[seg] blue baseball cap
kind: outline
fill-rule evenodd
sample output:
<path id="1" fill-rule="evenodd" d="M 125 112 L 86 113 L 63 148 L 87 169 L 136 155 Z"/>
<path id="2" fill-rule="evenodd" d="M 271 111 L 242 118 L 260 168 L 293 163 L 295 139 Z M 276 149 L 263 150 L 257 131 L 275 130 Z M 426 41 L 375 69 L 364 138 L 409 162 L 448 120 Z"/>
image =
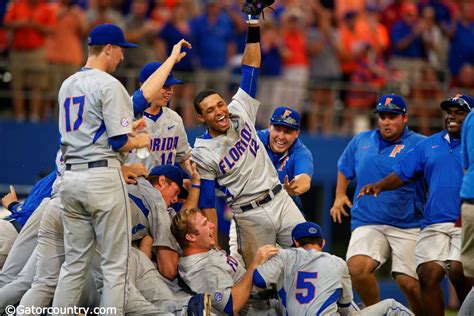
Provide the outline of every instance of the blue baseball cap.
<path id="1" fill-rule="evenodd" d="M 170 180 L 176 183 L 180 188 L 180 192 L 178 196 L 178 198 L 183 198 L 183 199 L 187 198 L 188 194 L 188 192 L 185 187 L 184 189 L 183 182 L 183 174 L 179 168 L 172 165 L 163 165 L 155 167 L 150 171 L 149 176 L 164 176 Z"/>
<path id="2" fill-rule="evenodd" d="M 440 107 L 444 110 L 446 111 L 449 107 L 454 106 L 456 106 L 467 112 L 470 112 L 474 107 L 474 99 L 471 97 L 467 95 L 460 94 L 456 94 L 455 96 L 441 102 Z"/>
<path id="3" fill-rule="evenodd" d="M 142 68 L 139 75 L 139 83 L 143 83 L 164 63 L 160 62 L 150 62 L 142 67 Z M 164 86 L 171 86 L 177 84 L 181 84 L 184 82 L 174 78 L 172 72 L 170 72 L 164 84 Z"/>
<path id="4" fill-rule="evenodd" d="M 292 238 L 293 242 L 301 239 L 305 237 L 318 237 L 323 238 L 323 235 L 321 227 L 317 224 L 313 222 L 304 222 L 295 226 L 292 231 Z"/>
<path id="5" fill-rule="evenodd" d="M 392 94 L 385 95 L 380 98 L 377 103 L 374 113 L 389 113 L 402 114 L 406 114 L 407 110 L 407 107 L 405 102 L 401 96 L 392 93 Z"/>
<path id="6" fill-rule="evenodd" d="M 300 123 L 301 119 L 299 113 L 296 111 L 288 107 L 283 107 L 283 106 L 275 109 L 270 120 L 270 124 L 273 125 L 281 125 L 289 127 L 298 130 L 300 127 Z"/>
<path id="7" fill-rule="evenodd" d="M 88 45 L 90 46 L 101 45 L 105 45 L 109 44 L 118 46 L 126 48 L 130 48 L 137 47 L 137 44 L 130 43 L 126 41 L 122 29 L 117 26 L 113 24 L 102 24 L 93 28 L 90 33 L 88 39 Z"/>

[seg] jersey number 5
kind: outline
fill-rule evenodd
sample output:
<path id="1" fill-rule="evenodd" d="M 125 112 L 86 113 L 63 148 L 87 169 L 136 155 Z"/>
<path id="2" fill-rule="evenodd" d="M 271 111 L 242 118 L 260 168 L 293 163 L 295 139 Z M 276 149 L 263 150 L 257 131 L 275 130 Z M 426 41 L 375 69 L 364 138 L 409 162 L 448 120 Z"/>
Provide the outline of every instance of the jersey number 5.
<path id="1" fill-rule="evenodd" d="M 310 302 L 314 299 L 315 295 L 315 287 L 312 282 L 312 279 L 317 279 L 318 275 L 318 272 L 312 272 L 298 271 L 297 277 L 297 281 L 295 295 L 296 300 L 301 304 L 306 304 Z"/>
<path id="2" fill-rule="evenodd" d="M 64 102 L 65 118 L 65 124 L 66 132 L 75 131 L 81 126 L 82 122 L 83 111 L 84 111 L 85 96 L 79 96 L 77 97 L 70 97 L 66 98 Z M 77 117 L 71 129 L 70 112 L 71 104 L 74 106 L 78 106 L 78 108 L 76 112 L 77 113 Z"/>

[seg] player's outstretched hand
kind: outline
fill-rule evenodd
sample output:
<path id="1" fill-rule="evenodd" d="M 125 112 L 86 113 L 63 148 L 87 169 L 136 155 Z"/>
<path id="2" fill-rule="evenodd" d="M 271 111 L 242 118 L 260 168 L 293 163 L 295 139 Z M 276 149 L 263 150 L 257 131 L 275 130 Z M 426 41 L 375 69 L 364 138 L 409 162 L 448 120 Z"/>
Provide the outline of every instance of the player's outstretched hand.
<path id="1" fill-rule="evenodd" d="M 175 63 L 177 63 L 183 58 L 186 56 L 186 52 L 182 52 L 181 50 L 183 46 L 189 49 L 193 48 L 192 47 L 190 43 L 184 39 L 183 39 L 178 42 L 178 43 L 174 45 L 171 53 L 170 56 L 171 57 L 175 59 Z"/>
<path id="2" fill-rule="evenodd" d="M 277 254 L 279 249 L 276 246 L 272 245 L 264 245 L 259 248 L 256 253 L 252 263 L 256 266 L 257 266 L 264 263 L 269 258 Z"/>
<path id="3" fill-rule="evenodd" d="M 377 197 L 381 190 L 380 186 L 375 183 L 373 184 L 369 184 L 364 186 L 360 191 L 357 197 L 357 198 L 361 198 L 362 196 L 371 194 Z"/>
<path id="4" fill-rule="evenodd" d="M 18 200 L 15 189 L 14 189 L 13 185 L 10 185 L 10 192 L 3 197 L 2 200 L 2 205 L 6 208 L 8 208 L 9 205 L 14 202 L 18 202 Z"/>
<path id="5" fill-rule="evenodd" d="M 332 216 L 333 222 L 343 223 L 342 222 L 342 216 L 340 215 L 348 216 L 350 216 L 349 215 L 344 208 L 344 206 L 348 206 L 350 208 L 352 207 L 352 203 L 349 199 L 346 194 L 342 194 L 340 195 L 336 195 L 336 197 L 333 206 L 330 210 L 331 218 Z"/>
<path id="6" fill-rule="evenodd" d="M 302 193 L 298 187 L 298 186 L 296 183 L 295 179 L 288 181 L 288 177 L 286 174 L 285 178 L 285 182 L 283 185 L 283 186 L 290 196 L 293 196 L 302 194 Z"/>

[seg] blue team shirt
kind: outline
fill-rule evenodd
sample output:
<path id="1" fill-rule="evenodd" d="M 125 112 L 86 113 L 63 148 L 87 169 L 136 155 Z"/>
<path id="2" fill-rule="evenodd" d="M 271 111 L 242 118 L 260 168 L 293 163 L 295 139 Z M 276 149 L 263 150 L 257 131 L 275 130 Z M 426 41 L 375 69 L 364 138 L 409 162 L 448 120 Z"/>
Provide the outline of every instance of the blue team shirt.
<path id="1" fill-rule="evenodd" d="M 277 170 L 280 182 L 283 184 L 287 174 L 290 181 L 300 174 L 306 174 L 312 177 L 313 175 L 313 156 L 309 150 L 298 137 L 286 153 L 280 154 L 272 152 L 269 143 L 270 130 L 266 129 L 264 130 L 259 130 L 257 133 L 265 148 L 276 170 Z M 299 196 L 294 196 L 293 199 L 300 209 L 303 210 L 301 200 Z"/>
<path id="2" fill-rule="evenodd" d="M 360 226 L 378 224 L 395 226 L 401 228 L 413 228 L 420 227 L 421 213 L 425 199 L 424 189 L 421 181 L 410 183 L 396 190 L 381 192 L 378 197 L 367 195 L 357 199 L 357 195 L 363 186 L 374 183 L 393 172 L 393 166 L 399 161 L 401 157 L 415 145 L 425 138 L 425 137 L 406 128 L 401 137 L 397 142 L 387 142 L 381 136 L 379 130 L 374 130 L 360 133 L 351 140 L 338 161 L 338 170 L 349 180 L 357 179 L 357 185 L 353 201 L 351 226 L 352 230 Z"/>
<path id="3" fill-rule="evenodd" d="M 52 190 L 52 186 L 57 176 L 57 171 L 55 170 L 47 176 L 37 182 L 26 199 L 23 204 L 17 204 L 13 206 L 10 210 L 12 214 L 4 219 L 8 221 L 15 220 L 23 227 L 26 222 L 31 215 L 36 209 L 44 198 L 51 197 Z"/>
<path id="4" fill-rule="evenodd" d="M 443 131 L 427 138 L 406 153 L 395 166 L 394 170 L 400 177 L 405 182 L 416 180 L 422 178 L 426 181 L 428 188 L 428 198 L 424 208 L 423 217 L 421 228 L 438 223 L 455 222 L 458 218 L 460 214 L 460 192 L 463 175 L 460 140 L 450 139 L 447 131 Z"/>
<path id="5" fill-rule="evenodd" d="M 461 138 L 462 143 L 461 147 L 463 168 L 466 172 L 463 179 L 461 188 L 460 197 L 464 199 L 474 199 L 474 115 L 472 111 L 466 118 L 463 123 L 462 127 L 462 131 Z"/>

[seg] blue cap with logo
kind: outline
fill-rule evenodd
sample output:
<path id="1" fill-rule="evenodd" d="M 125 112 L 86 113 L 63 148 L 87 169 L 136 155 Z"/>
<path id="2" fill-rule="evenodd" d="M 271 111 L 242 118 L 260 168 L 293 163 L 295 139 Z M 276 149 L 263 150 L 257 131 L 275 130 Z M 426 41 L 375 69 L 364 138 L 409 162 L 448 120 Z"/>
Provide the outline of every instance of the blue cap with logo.
<path id="1" fill-rule="evenodd" d="M 88 45 L 90 46 L 101 45 L 105 45 L 109 44 L 126 48 L 130 48 L 137 47 L 137 44 L 130 43 L 126 41 L 122 29 L 117 26 L 113 24 L 102 24 L 93 28 L 90 33 L 88 39 Z"/>
<path id="2" fill-rule="evenodd" d="M 272 116 L 270 120 L 270 124 L 273 125 L 281 125 L 286 126 L 290 128 L 298 130 L 300 127 L 300 123 L 301 119 L 299 113 L 291 108 L 282 106 L 275 109 Z"/>
<path id="3" fill-rule="evenodd" d="M 391 93 L 393 94 L 388 94 L 383 96 L 378 100 L 374 113 L 387 113 L 402 114 L 406 114 L 407 110 L 407 108 L 406 104 L 404 100 L 401 96 Z"/>
<path id="4" fill-rule="evenodd" d="M 160 62 L 151 62 L 142 67 L 142 68 L 139 75 L 139 83 L 143 83 L 164 63 Z M 184 82 L 174 78 L 172 72 L 170 72 L 164 84 L 164 86 L 171 86 L 177 84 L 181 84 Z"/>
<path id="5" fill-rule="evenodd" d="M 323 238 L 323 235 L 321 227 L 317 224 L 313 222 L 304 222 L 295 226 L 292 231 L 292 238 L 293 242 L 301 239 L 305 237 L 318 237 Z"/>
<path id="6" fill-rule="evenodd" d="M 184 189 L 183 182 L 183 174 L 179 168 L 172 165 L 163 165 L 155 167 L 150 171 L 149 176 L 164 176 L 168 179 L 176 183 L 180 188 L 181 189 L 179 194 L 178 197 L 183 199 L 187 198 L 188 194 L 188 192 L 185 187 Z"/>
<path id="7" fill-rule="evenodd" d="M 467 112 L 470 112 L 474 107 L 474 99 L 471 97 L 467 95 L 460 94 L 456 94 L 455 96 L 441 102 L 440 106 L 444 111 L 448 110 L 448 108 L 452 106 L 456 106 Z"/>

